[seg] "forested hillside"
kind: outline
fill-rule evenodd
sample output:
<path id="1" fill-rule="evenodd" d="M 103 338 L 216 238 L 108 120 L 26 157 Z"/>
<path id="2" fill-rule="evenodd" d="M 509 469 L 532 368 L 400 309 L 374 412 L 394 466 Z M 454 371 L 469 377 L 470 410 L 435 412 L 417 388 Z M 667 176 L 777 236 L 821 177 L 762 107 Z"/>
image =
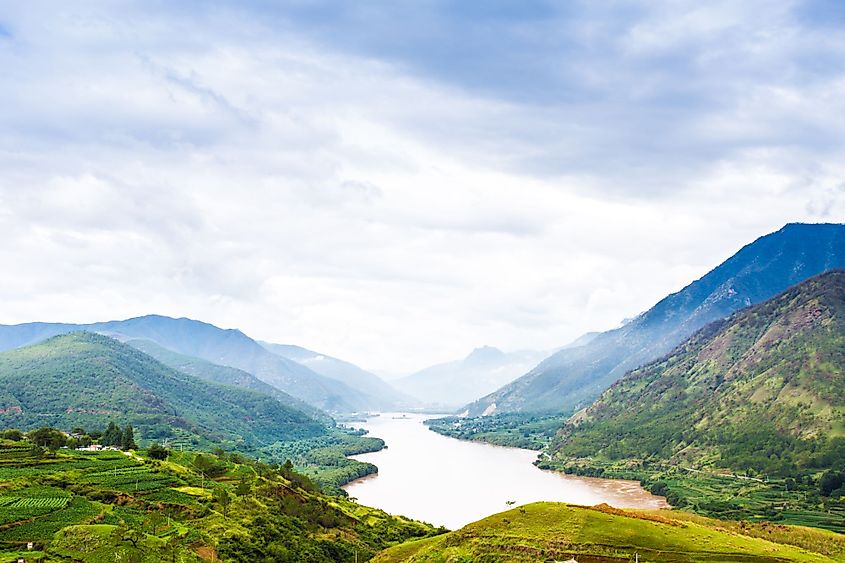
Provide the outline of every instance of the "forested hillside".
<path id="1" fill-rule="evenodd" d="M 38 344 L 0 354 L 0 426 L 28 429 L 49 425 L 63 428 L 105 426 L 109 420 L 118 419 L 131 423 L 144 440 L 178 439 L 196 443 L 215 443 L 222 446 L 260 446 L 280 441 L 310 438 L 326 434 L 327 430 L 323 424 L 265 394 L 233 386 L 210 383 L 170 368 L 125 344 L 104 336 L 85 332 L 78 332 L 54 337 Z"/>
<path id="2" fill-rule="evenodd" d="M 605 457 L 609 459 L 655 457 L 783 476 L 802 470 L 845 466 L 845 271 L 839 270 L 815 277 L 762 304 L 736 314 L 728 320 L 707 326 L 664 358 L 632 372 L 607 391 L 595 404 L 564 427 L 553 450 L 559 455 Z"/>

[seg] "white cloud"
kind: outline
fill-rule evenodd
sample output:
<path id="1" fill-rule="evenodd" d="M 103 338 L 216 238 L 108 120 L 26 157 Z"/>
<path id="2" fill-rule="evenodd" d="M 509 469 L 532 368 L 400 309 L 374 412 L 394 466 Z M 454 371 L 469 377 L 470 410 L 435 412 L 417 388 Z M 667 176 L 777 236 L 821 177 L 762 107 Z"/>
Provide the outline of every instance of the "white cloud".
<path id="1" fill-rule="evenodd" d="M 557 347 L 585 331 L 609 328 L 706 272 L 744 244 L 795 219 L 841 221 L 845 215 L 841 124 L 843 77 L 836 71 L 806 74 L 802 57 L 811 52 L 845 53 L 835 38 L 808 46 L 818 35 L 781 10 L 755 24 L 755 11 L 725 3 L 703 8 L 645 10 L 629 25 L 602 11 L 590 31 L 567 22 L 582 39 L 608 26 L 625 30 L 577 64 L 578 95 L 557 100 L 516 95 L 505 67 L 500 95 L 490 84 L 465 82 L 455 73 L 340 46 L 236 7 L 221 11 L 75 6 L 28 3 L 0 13 L 0 66 L 0 207 L 2 323 L 36 320 L 91 321 L 150 313 L 195 317 L 269 340 L 296 343 L 386 371 L 409 370 L 456 357 L 485 342 L 506 349 Z M 555 21 L 521 21 L 520 30 L 548 29 Z M 537 59 L 551 67 L 555 57 L 539 49 Z"/>

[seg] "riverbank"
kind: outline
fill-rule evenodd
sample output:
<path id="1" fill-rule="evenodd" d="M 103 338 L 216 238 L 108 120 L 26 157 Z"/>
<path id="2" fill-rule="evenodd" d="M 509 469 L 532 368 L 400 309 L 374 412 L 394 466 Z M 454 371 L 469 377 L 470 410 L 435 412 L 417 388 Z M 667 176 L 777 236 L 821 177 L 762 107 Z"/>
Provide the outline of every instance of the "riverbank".
<path id="1" fill-rule="evenodd" d="M 262 452 L 281 463 L 285 460 L 290 460 L 298 471 L 309 477 L 313 481 L 325 492 L 332 495 L 346 496 L 343 486 L 359 478 L 377 473 L 379 469 L 376 465 L 355 459 L 351 456 L 379 451 L 385 448 L 385 442 L 377 437 L 365 436 L 362 432 L 347 428 L 333 433 L 329 436 L 278 444 L 265 448 Z"/>
<path id="2" fill-rule="evenodd" d="M 507 413 L 494 416 L 478 417 L 461 417 L 453 415 L 429 419 L 425 423 L 431 430 L 445 436 L 465 440 L 540 451 L 549 443 L 566 419 L 559 414 L 537 415 L 529 415 L 514 413 Z"/>
<path id="3" fill-rule="evenodd" d="M 540 469 L 534 465 L 537 451 L 458 440 L 432 432 L 423 423 L 427 417 L 412 413 L 403 418 L 400 413 L 389 413 L 367 421 L 363 426 L 371 435 L 384 439 L 388 448 L 377 452 L 353 456 L 355 460 L 373 464 L 379 467 L 377 475 L 354 481 L 343 488 L 346 492 L 363 504 L 380 508 L 392 514 L 399 514 L 454 529 L 507 508 L 511 504 L 520 505 L 543 500 L 565 502 L 589 506 L 604 503 L 627 508 L 657 508 L 665 505 L 665 501 L 643 490 L 637 482 L 590 479 Z"/>
<path id="4" fill-rule="evenodd" d="M 845 532 L 845 504 L 842 500 L 821 497 L 814 482 L 799 482 L 789 479 L 750 479 L 723 471 L 696 470 L 683 466 L 639 460 L 624 460 L 609 462 L 589 459 L 552 460 L 542 457 L 537 464 L 540 468 L 580 476 L 637 481 L 645 489 L 656 495 L 663 495 L 673 507 L 709 517 L 727 520 L 741 520 L 753 522 L 772 522 L 821 528 L 841 533 Z"/>

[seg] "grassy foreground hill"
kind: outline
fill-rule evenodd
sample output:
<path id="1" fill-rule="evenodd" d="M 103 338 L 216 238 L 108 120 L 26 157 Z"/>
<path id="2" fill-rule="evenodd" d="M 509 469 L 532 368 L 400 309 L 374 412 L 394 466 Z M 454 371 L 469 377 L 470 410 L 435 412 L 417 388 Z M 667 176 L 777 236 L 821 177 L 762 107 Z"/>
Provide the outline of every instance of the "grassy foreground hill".
<path id="1" fill-rule="evenodd" d="M 328 431 L 323 424 L 267 395 L 239 387 L 210 383 L 167 367 L 149 356 L 111 338 L 93 333 L 79 332 L 54 337 L 38 344 L 0 354 L 0 426 L 30 429 L 47 425 L 70 429 L 74 427 L 105 427 L 109 420 L 118 419 L 132 424 L 144 440 L 179 439 L 228 447 L 268 445 L 278 441 L 300 440 L 325 435 Z"/>
<path id="2" fill-rule="evenodd" d="M 250 561 L 298 562 L 365 561 L 384 548 L 408 539 L 440 533 L 430 526 L 320 493 L 307 478 L 285 466 L 259 464 L 237 454 L 174 452 L 165 460 L 152 459 L 143 452 L 84 452 L 71 450 L 43 451 L 29 443 L 0 440 L 0 563 L 15 562 L 21 557 L 28 561 L 107 563 L 119 561 L 149 562 Z M 34 542 L 34 551 L 26 550 L 27 542 Z"/>
<path id="3" fill-rule="evenodd" d="M 564 561 L 574 557 L 581 563 L 628 563 L 638 557 L 640 562 L 715 562 L 772 563 L 790 561 L 803 563 L 845 561 L 845 536 L 820 530 L 776 525 L 718 521 L 674 511 L 624 511 L 603 505 L 595 507 L 581 507 L 558 503 L 535 503 L 480 520 L 448 534 L 409 542 L 386 550 L 373 559 L 379 563 L 472 561 L 477 562 L 515 562 Z"/>

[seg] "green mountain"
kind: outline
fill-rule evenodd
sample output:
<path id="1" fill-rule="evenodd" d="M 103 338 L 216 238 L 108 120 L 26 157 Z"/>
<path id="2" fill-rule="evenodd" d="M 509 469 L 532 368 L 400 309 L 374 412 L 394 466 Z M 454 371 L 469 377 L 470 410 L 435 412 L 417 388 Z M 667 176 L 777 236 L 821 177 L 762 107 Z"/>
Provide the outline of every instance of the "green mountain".
<path id="1" fill-rule="evenodd" d="M 584 345 L 562 350 L 547 359 L 525 375 L 467 407 L 470 415 L 498 412 L 541 412 L 546 411 L 570 413 L 589 404 L 628 371 L 663 356 L 701 327 L 750 305 L 761 302 L 810 277 L 831 269 L 845 267 L 845 224 L 789 224 L 777 232 L 764 236 L 748 245 L 703 277 L 680 291 L 665 298 L 649 310 L 617 329 L 597 335 Z"/>
<path id="2" fill-rule="evenodd" d="M 18 325 L 0 326 L 0 351 L 36 343 L 55 335 L 81 330 L 104 333 L 126 339 L 148 339 L 174 352 L 245 371 L 265 382 L 320 409 L 331 412 L 353 412 L 372 409 L 373 399 L 364 392 L 352 388 L 337 380 L 320 375 L 300 364 L 270 352 L 237 329 L 222 329 L 210 324 L 186 318 L 176 319 L 158 315 L 148 315 L 131 319 L 79 325 L 54 323 L 29 323 Z"/>
<path id="3" fill-rule="evenodd" d="M 281 441 L 318 437 L 328 432 L 323 424 L 267 395 L 238 387 L 210 383 L 170 368 L 127 345 L 105 336 L 84 332 L 56 336 L 36 345 L 0 353 L 0 426 L 30 429 L 42 426 L 102 428 L 111 420 L 132 423 L 142 439 L 191 438 L 197 441 L 225 444 L 263 445 Z"/>
<path id="4" fill-rule="evenodd" d="M 215 383 L 240 387 L 271 396 L 287 406 L 303 412 L 315 419 L 330 423 L 331 419 L 325 413 L 298 399 L 260 380 L 251 374 L 242 370 L 216 364 L 197 358 L 171 351 L 148 339 L 133 339 L 125 342 L 130 346 L 152 357 L 167 366 L 197 378 Z"/>
<path id="5" fill-rule="evenodd" d="M 419 400 L 397 390 L 377 375 L 365 370 L 354 364 L 298 346 L 268 343 L 259 341 L 268 351 L 298 363 L 323 376 L 339 381 L 352 388 L 363 392 L 372 398 L 369 410 L 391 411 L 411 408 L 419 405 Z"/>
<path id="6" fill-rule="evenodd" d="M 605 392 L 595 404 L 575 416 L 561 431 L 551 451 L 556 458 L 635 459 L 670 460 L 688 465 L 725 467 L 735 471 L 750 470 L 768 475 L 788 475 L 845 465 L 845 270 L 835 270 L 810 279 L 765 302 L 734 314 L 729 319 L 706 326 L 663 358 L 631 372 Z"/>

